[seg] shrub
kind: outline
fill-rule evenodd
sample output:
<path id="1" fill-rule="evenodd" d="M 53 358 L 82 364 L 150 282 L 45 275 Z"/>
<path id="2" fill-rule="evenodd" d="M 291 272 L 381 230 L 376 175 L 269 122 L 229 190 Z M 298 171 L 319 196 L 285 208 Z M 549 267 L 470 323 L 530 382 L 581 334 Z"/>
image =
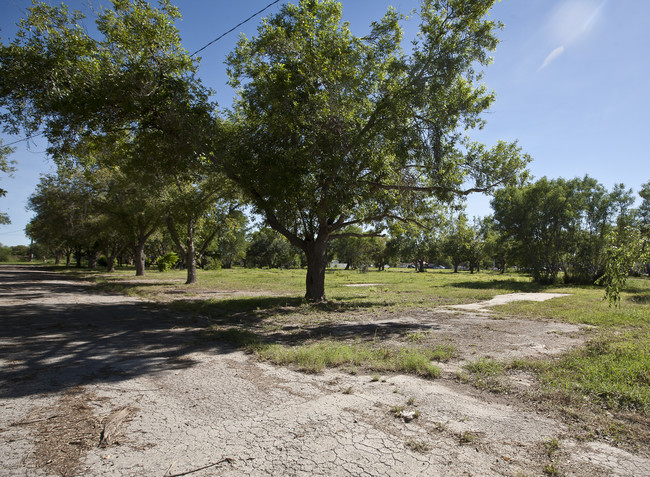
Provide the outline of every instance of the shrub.
<path id="1" fill-rule="evenodd" d="M 173 266 L 179 259 L 178 255 L 173 252 L 169 252 L 163 256 L 158 258 L 157 263 L 158 270 L 161 272 L 170 271 Z"/>

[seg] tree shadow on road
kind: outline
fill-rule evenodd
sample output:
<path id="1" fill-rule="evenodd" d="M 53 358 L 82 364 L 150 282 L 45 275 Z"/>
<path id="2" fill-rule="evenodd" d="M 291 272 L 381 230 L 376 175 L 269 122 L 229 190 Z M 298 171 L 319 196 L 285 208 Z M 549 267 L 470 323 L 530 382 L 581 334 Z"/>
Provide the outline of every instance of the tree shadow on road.
<path id="1" fill-rule="evenodd" d="M 77 385 L 98 381 L 115 382 L 139 376 L 191 366 L 194 362 L 185 356 L 196 350 L 201 340 L 198 332 L 205 323 L 196 318 L 156 307 L 144 302 L 121 303 L 119 296 L 115 302 L 103 300 L 99 303 L 87 303 L 90 296 L 103 297 L 94 293 L 91 288 L 70 281 L 70 277 L 36 270 L 11 270 L 1 268 L 0 276 L 0 398 L 6 398 L 62 391 Z M 235 351 L 231 345 L 214 342 L 210 347 L 216 352 L 225 353 Z M 66 298 L 57 303 L 57 296 Z M 79 296 L 79 302 L 75 303 L 74 296 Z"/>

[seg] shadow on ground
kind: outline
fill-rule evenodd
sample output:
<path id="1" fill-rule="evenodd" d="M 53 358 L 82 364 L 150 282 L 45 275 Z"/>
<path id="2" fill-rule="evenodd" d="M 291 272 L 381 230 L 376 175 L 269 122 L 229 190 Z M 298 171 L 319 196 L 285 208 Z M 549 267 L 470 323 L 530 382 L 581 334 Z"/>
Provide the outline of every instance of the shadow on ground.
<path id="1" fill-rule="evenodd" d="M 530 281 L 531 282 L 526 282 L 514 280 L 494 280 L 486 281 L 476 281 L 460 282 L 444 285 L 449 287 L 487 290 L 491 289 L 500 290 L 506 290 L 512 293 L 513 291 L 520 292 L 541 292 L 549 287 Z"/>
<path id="2" fill-rule="evenodd" d="M 184 357 L 200 346 L 200 336 L 196 329 L 206 323 L 139 302 L 125 302 L 120 297 L 114 302 L 65 276 L 32 268 L 0 267 L 0 398 L 6 398 L 63 391 L 74 386 L 93 381 L 113 382 L 139 375 L 192 366 L 192 360 Z M 214 342 L 209 345 L 217 352 L 227 353 L 235 350 L 230 345 Z M 92 303 L 94 296 L 99 303 Z"/>

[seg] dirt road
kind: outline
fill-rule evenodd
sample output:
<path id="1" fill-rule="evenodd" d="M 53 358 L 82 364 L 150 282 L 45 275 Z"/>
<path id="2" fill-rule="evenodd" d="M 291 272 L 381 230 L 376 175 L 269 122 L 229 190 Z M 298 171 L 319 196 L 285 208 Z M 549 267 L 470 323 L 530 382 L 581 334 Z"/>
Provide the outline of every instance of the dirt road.
<path id="1" fill-rule="evenodd" d="M 29 269 L 0 267 L 0 476 L 214 476 L 274 475 L 383 476 L 399 475 L 482 476 L 542 475 L 556 468 L 558 475 L 650 476 L 650 460 L 600 442 L 577 442 L 571 438 L 567 425 L 505 396 L 481 393 L 448 377 L 433 382 L 399 374 L 374 381 L 370 376 L 328 372 L 318 375 L 307 375 L 262 363 L 228 346 L 199 339 L 200 323 L 133 298 L 95 293 L 88 283 L 70 281 L 57 274 Z M 408 422 L 394 414 L 400 407 L 420 414 Z M 99 446 L 101 432 L 112 424 L 115 431 L 105 446 Z M 558 443 L 552 453 L 548 443 Z M 473 315 L 460 316 L 467 323 Z"/>

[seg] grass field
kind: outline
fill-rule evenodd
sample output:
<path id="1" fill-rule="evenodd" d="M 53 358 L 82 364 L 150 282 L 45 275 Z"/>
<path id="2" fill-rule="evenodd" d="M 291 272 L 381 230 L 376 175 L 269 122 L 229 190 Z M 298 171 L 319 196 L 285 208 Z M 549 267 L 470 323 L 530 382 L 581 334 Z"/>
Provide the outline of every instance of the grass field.
<path id="1" fill-rule="evenodd" d="M 650 414 L 650 279 L 632 277 L 623 293 L 621 309 L 610 308 L 603 298 L 603 288 L 587 286 L 539 286 L 526 275 L 490 272 L 454 274 L 447 270 L 432 270 L 422 273 L 401 269 L 365 272 L 334 270 L 326 272 L 327 304 L 309 304 L 303 300 L 305 270 L 232 269 L 199 272 L 199 285 L 184 286 L 185 272 L 178 271 L 162 273 L 151 271 L 142 279 L 136 280 L 132 269 L 112 273 L 67 271 L 94 280 L 101 289 L 145 297 L 169 308 L 194 313 L 206 318 L 210 324 L 204 334 L 206 340 L 224 340 L 248 350 L 260 359 L 310 372 L 318 372 L 326 367 L 338 367 L 350 372 L 387 373 L 409 373 L 434 379 L 442 375 L 436 363 L 452 360 L 463 351 L 444 341 L 417 330 L 401 330 L 391 333 L 364 324 L 379 315 L 407 313 L 411 310 L 433 310 L 442 306 L 483 301 L 500 294 L 519 292 L 549 292 L 570 293 L 567 297 L 541 302 L 518 302 L 495 307 L 495 319 L 511 317 L 589 325 L 584 346 L 551 358 L 497 360 L 477 356 L 458 373 L 458 380 L 495 392 L 513 392 L 508 383 L 509 375 L 523 372 L 531 374 L 536 382 L 535 392 L 527 392 L 527 397 L 550 406 L 558 406 L 567 414 L 584 416 L 585 405 L 592 413 L 614 412 L 618 421 L 609 424 L 610 434 L 618 436 L 621 419 L 634 421 L 648 427 Z"/>

